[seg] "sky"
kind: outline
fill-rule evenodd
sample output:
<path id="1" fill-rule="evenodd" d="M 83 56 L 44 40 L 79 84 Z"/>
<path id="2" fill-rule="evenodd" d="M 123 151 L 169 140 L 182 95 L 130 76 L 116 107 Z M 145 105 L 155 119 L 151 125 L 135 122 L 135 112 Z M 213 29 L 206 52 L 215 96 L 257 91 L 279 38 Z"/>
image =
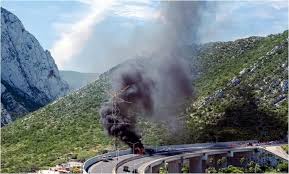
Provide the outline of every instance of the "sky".
<path id="1" fill-rule="evenodd" d="M 32 0 L 28 1 L 24 0 L 3 0 L 0 5 L 15 14 L 22 22 L 27 31 L 33 34 L 44 48 L 50 51 L 57 65 L 60 70 L 70 70 L 84 72 L 92 72 L 101 73 L 126 60 L 146 54 L 156 43 L 156 38 L 160 31 L 160 27 L 165 21 L 162 16 L 161 11 L 161 2 L 156 1 L 144 0 L 133 1 L 129 0 L 107 0 L 103 1 L 97 0 L 80 0 L 74 1 L 62 0 L 58 1 L 48 0 Z M 202 11 L 202 21 L 197 31 L 199 39 L 191 43 L 203 43 L 215 41 L 227 41 L 252 36 L 265 36 L 269 34 L 282 32 L 288 29 L 288 1 L 207 1 L 207 6 Z"/>

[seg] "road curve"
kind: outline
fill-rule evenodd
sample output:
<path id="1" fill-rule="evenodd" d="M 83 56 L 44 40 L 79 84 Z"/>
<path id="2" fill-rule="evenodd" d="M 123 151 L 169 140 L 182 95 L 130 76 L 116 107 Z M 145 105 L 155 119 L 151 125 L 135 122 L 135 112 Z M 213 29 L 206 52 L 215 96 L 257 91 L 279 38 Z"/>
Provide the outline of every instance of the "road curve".
<path id="1" fill-rule="evenodd" d="M 130 162 L 125 163 L 117 168 L 116 171 L 116 173 L 126 173 L 123 171 L 123 167 L 126 166 L 130 166 L 129 170 L 132 171 L 135 169 L 138 169 L 142 164 L 150 161 L 153 160 L 160 158 L 162 156 L 156 155 L 158 156 L 144 156 L 141 158 L 134 160 L 128 161 Z"/>
<path id="2" fill-rule="evenodd" d="M 95 173 L 102 174 L 108 173 L 110 174 L 112 173 L 112 169 L 121 161 L 125 159 L 131 158 L 132 157 L 136 155 L 132 154 L 128 154 L 130 155 L 125 155 L 117 157 L 114 157 L 113 160 L 107 162 L 101 161 L 100 161 L 97 163 L 93 165 L 89 168 L 88 173 L 91 174 Z"/>
<path id="3" fill-rule="evenodd" d="M 159 159 L 165 159 L 170 157 L 172 157 L 165 154 L 154 154 L 156 155 L 148 156 L 150 155 L 141 156 L 135 160 L 133 156 L 131 159 L 125 159 L 125 162 L 122 162 L 122 164 L 117 166 L 116 167 L 113 171 L 114 174 L 117 173 L 127 173 L 123 171 L 123 167 L 125 166 L 129 166 L 129 170 L 132 171 L 135 169 L 137 169 L 137 170 L 145 163 Z M 212 146 L 202 146 L 204 147 L 198 146 L 193 146 L 195 147 L 180 148 L 178 149 L 184 150 L 188 150 L 194 153 L 195 153 L 208 148 Z M 184 154 L 179 154 L 182 155 Z"/>
<path id="4" fill-rule="evenodd" d="M 123 153 L 122 156 L 114 157 L 112 161 L 107 162 L 99 161 L 92 165 L 93 166 L 87 167 L 86 173 L 124 173 L 123 168 L 125 166 L 129 166 L 129 170 L 138 169 L 139 173 L 146 169 L 143 167 L 153 162 L 160 160 L 172 158 L 174 155 L 169 156 L 167 155 L 157 153 L 152 156 L 145 155 L 145 156 L 134 155 L 134 154 Z M 158 152 L 166 149 L 169 151 L 173 149 L 175 150 L 179 150 L 182 152 L 181 156 L 191 155 L 199 153 L 209 152 L 215 150 L 220 151 L 225 150 L 231 150 L 238 147 L 243 148 L 247 148 L 241 144 L 246 144 L 250 141 L 242 141 L 244 142 L 239 142 L 207 143 L 201 144 L 183 145 L 167 146 L 163 146 L 158 148 Z M 233 147 L 232 144 L 236 145 L 238 146 Z M 270 148 L 268 149 L 265 148 L 265 150 L 271 150 Z M 256 146 L 252 147 L 250 148 L 257 148 Z M 280 152 L 278 156 L 281 156 Z M 101 156 L 97 158 L 101 159 Z M 255 140 L 251 140 L 251 142 Z M 273 150 L 276 151 L 276 149 Z"/>
<path id="5" fill-rule="evenodd" d="M 162 161 L 168 161 L 172 160 L 179 159 L 182 157 L 186 158 L 197 155 L 201 155 L 204 153 L 208 153 L 221 152 L 225 152 L 239 150 L 245 150 L 259 149 L 263 149 L 279 157 L 279 158 L 283 158 L 283 159 L 288 161 L 288 154 L 282 150 L 279 143 L 279 145 L 275 145 L 263 146 L 256 146 L 240 147 L 225 149 L 212 149 L 200 150 L 195 152 L 189 153 L 185 153 L 173 156 L 158 158 L 154 160 L 143 163 L 141 164 L 143 165 L 138 166 L 138 173 L 143 174 L 145 174 L 146 168 L 151 165 L 156 164 L 161 164 Z M 283 145 L 285 144 L 280 144 Z"/>

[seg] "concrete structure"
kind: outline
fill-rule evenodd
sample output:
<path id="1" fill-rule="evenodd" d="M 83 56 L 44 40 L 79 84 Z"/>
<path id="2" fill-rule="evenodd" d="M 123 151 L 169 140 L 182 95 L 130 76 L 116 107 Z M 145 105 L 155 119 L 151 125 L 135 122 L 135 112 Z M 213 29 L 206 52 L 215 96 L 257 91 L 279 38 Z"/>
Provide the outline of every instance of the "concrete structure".
<path id="1" fill-rule="evenodd" d="M 250 151 L 248 152 L 237 152 L 233 153 L 233 156 L 228 157 L 228 165 L 231 165 L 239 167 L 243 167 L 250 161 L 251 161 L 254 154 L 254 152 Z M 243 159 L 243 160 L 240 159 L 244 158 Z"/>
<path id="2" fill-rule="evenodd" d="M 152 156 L 138 156 L 136 157 L 128 151 L 121 152 L 119 158 L 117 153 L 113 152 L 105 155 L 110 155 L 116 159 L 108 162 L 102 162 L 101 159 L 102 155 L 100 155 L 87 161 L 84 165 L 84 173 L 99 173 L 98 170 L 104 167 L 107 168 L 106 171 L 100 170 L 101 172 L 112 173 L 122 173 L 123 166 L 129 166 L 130 169 L 137 169 L 139 173 L 158 173 L 161 166 L 170 173 L 180 173 L 184 165 L 188 166 L 191 173 L 203 173 L 209 167 L 221 168 L 228 165 L 241 166 L 252 160 L 256 160 L 261 157 L 265 163 L 269 159 L 266 155 L 262 157 L 262 154 L 267 153 L 274 153 L 280 157 L 273 156 L 271 161 L 274 162 L 275 158 L 288 159 L 288 155 L 281 154 L 281 152 L 276 153 L 267 151 L 267 147 L 255 146 L 245 146 L 248 142 L 241 142 L 238 146 L 237 142 L 214 143 L 210 143 L 187 145 L 163 146 L 158 148 L 159 151 L 167 150 L 169 151 L 174 150 L 178 150 L 181 152 L 174 155 L 156 154 Z M 247 160 L 241 160 L 241 158 L 245 158 Z M 94 171 L 90 169 L 97 169 Z"/>
<path id="3" fill-rule="evenodd" d="M 177 160 L 173 161 L 167 162 L 167 169 L 169 173 L 181 173 L 182 166 L 180 160 Z"/>
<path id="4" fill-rule="evenodd" d="M 192 173 L 203 173 L 204 171 L 202 167 L 203 165 L 203 161 L 201 156 L 199 156 L 195 157 L 189 158 L 189 172 Z"/>
<path id="5" fill-rule="evenodd" d="M 202 173 L 206 172 L 205 169 L 209 167 L 213 167 L 217 169 L 225 167 L 229 165 L 239 166 L 243 166 L 249 161 L 253 160 L 257 162 L 260 157 L 261 151 L 263 155 L 264 154 L 269 153 L 262 147 L 255 147 L 249 146 L 251 147 L 243 147 L 228 149 L 209 150 L 205 150 L 205 152 L 186 153 L 179 155 L 168 157 L 158 159 L 161 161 L 165 160 L 167 164 L 167 169 L 168 173 L 181 173 L 182 165 L 184 160 L 189 160 L 189 169 L 190 173 Z M 145 173 L 149 171 L 153 173 L 159 173 L 159 167 L 164 166 L 156 160 L 155 161 L 147 163 L 140 167 L 139 173 Z M 276 155 L 275 158 L 279 158 Z M 242 157 L 245 160 L 241 160 Z"/>

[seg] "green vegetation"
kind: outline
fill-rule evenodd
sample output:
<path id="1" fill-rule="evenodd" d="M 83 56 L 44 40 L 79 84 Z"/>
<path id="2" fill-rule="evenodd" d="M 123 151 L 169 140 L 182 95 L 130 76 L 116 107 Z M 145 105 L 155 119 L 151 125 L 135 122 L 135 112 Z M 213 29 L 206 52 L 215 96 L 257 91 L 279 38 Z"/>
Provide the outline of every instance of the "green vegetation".
<path id="1" fill-rule="evenodd" d="M 33 167 L 53 166 L 66 161 L 71 157 L 71 155 L 81 160 L 86 159 L 99 153 L 104 149 L 111 149 L 111 140 L 105 133 L 102 127 L 99 123 L 98 109 L 105 96 L 105 89 L 108 87 L 104 80 L 99 80 L 83 89 L 57 101 L 37 111 L 30 114 L 23 119 L 16 120 L 13 124 L 7 126 L 1 129 L 2 137 L 2 146 L 1 144 L 2 159 L 1 164 L 2 172 L 8 173 L 13 172 L 25 172 L 32 171 Z"/>
<path id="2" fill-rule="evenodd" d="M 226 168 L 223 168 L 219 170 L 219 173 L 244 173 L 244 170 L 243 172 L 242 168 L 237 167 L 230 165 Z"/>
<path id="3" fill-rule="evenodd" d="M 227 158 L 225 157 L 223 157 L 217 160 L 217 164 L 218 166 L 222 166 L 226 164 L 227 160 Z"/>
<path id="4" fill-rule="evenodd" d="M 283 145 L 281 146 L 284 151 L 288 154 L 288 145 Z"/>
<path id="5" fill-rule="evenodd" d="M 287 134 L 288 113 L 287 100 L 287 95 L 288 85 L 283 92 L 280 84 L 285 84 L 288 78 L 288 69 L 287 71 L 288 59 L 287 44 L 288 30 L 282 34 L 272 36 L 264 38 L 252 38 L 226 43 L 217 43 L 209 45 L 199 57 L 200 61 L 208 62 L 203 64 L 204 74 L 196 82 L 198 93 L 197 98 L 186 111 L 190 139 L 194 142 L 221 141 L 244 140 L 252 139 L 263 140 L 270 140 L 283 139 Z M 245 48 L 239 48 L 240 43 Z M 270 51 L 275 49 L 274 53 L 270 54 Z M 279 99 L 283 97 L 283 100 Z"/>
<path id="6" fill-rule="evenodd" d="M 188 165 L 184 165 L 181 170 L 182 173 L 189 173 L 189 166 Z"/>
<path id="7" fill-rule="evenodd" d="M 259 164 L 256 163 L 252 161 L 250 162 L 248 163 L 250 164 L 248 164 L 246 169 L 245 170 L 246 173 L 261 173 L 262 171 Z"/>
<path id="8" fill-rule="evenodd" d="M 159 172 L 159 174 L 167 174 L 168 172 L 166 168 L 164 167 L 160 167 Z"/>
<path id="9" fill-rule="evenodd" d="M 207 168 L 207 173 L 217 173 L 218 172 L 214 167 L 211 167 Z"/>
<path id="10" fill-rule="evenodd" d="M 231 79 L 243 69 L 257 62 L 259 58 L 263 56 L 277 45 L 283 42 L 288 36 L 288 31 L 286 31 L 282 34 L 276 35 L 263 38 L 257 37 L 252 37 L 245 39 L 240 39 L 233 42 L 222 42 L 210 43 L 204 46 L 200 51 L 197 58 L 201 63 L 196 66 L 201 66 L 200 68 L 202 75 L 196 82 L 196 86 L 198 90 L 198 94 L 201 96 L 208 95 L 226 85 L 227 82 Z M 287 57 L 285 56 L 282 60 L 286 61 Z M 287 54 L 286 48 L 284 48 L 284 53 Z M 271 66 L 274 67 L 273 63 Z M 270 71 L 271 69 L 266 70 Z"/>
<path id="11" fill-rule="evenodd" d="M 72 169 L 71 173 L 73 173 L 77 174 L 82 173 L 81 168 L 77 166 L 74 166 Z"/>
<path id="12" fill-rule="evenodd" d="M 247 158 L 243 157 L 240 159 L 240 164 L 243 165 L 245 163 L 246 159 Z"/>
<path id="13" fill-rule="evenodd" d="M 262 167 L 253 161 L 250 161 L 247 166 L 242 167 L 238 167 L 231 165 L 229 165 L 229 166 L 217 169 L 213 167 L 209 167 L 205 170 L 209 173 L 281 173 L 288 173 L 288 164 L 287 162 L 283 162 L 279 163 L 276 167 L 268 166 L 264 166 Z"/>
<path id="14" fill-rule="evenodd" d="M 284 42 L 288 36 L 288 31 L 281 34 L 260 38 L 253 37 L 232 42 L 224 42 L 212 43 L 201 46 L 197 53 L 197 61 L 200 68 L 200 76 L 194 83 L 196 91 L 196 98 L 189 103 L 187 108 L 181 116 L 186 122 L 184 131 L 177 134 L 170 134 L 165 122 L 158 124 L 151 121 L 139 119 L 138 127 L 143 136 L 143 142 L 147 145 L 155 145 L 189 143 L 212 141 L 245 140 L 251 139 L 272 140 L 283 138 L 287 133 L 287 91 L 283 92 L 280 86 L 288 79 L 287 70 L 288 61 L 287 42 Z M 1 173 L 31 172 L 40 169 L 47 168 L 74 158 L 82 160 L 109 150 L 113 150 L 113 140 L 107 136 L 100 124 L 98 111 L 101 103 L 107 99 L 106 90 L 110 87 L 103 75 L 100 79 L 77 91 L 17 120 L 11 124 L 1 129 L 2 138 L 1 151 Z M 280 47 L 273 55 L 265 55 L 276 46 Z M 223 171 L 236 171 L 240 169 L 232 167 Z M 235 78 L 239 80 L 238 84 L 233 85 L 231 80 Z M 283 102 L 274 103 L 280 96 L 284 98 Z M 120 147 L 127 148 L 121 144 Z"/>
<path id="15" fill-rule="evenodd" d="M 288 162 L 283 162 L 279 164 L 278 163 L 277 170 L 278 172 L 287 173 L 288 173 Z"/>

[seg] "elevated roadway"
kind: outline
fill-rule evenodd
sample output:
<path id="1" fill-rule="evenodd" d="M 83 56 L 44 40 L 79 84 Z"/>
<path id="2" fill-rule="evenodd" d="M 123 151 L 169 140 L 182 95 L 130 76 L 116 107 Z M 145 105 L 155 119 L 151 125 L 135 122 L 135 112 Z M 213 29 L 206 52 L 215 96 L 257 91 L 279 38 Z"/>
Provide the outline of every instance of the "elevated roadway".
<path id="1" fill-rule="evenodd" d="M 127 154 L 129 155 L 125 155 L 112 158 L 112 160 L 109 160 L 105 162 L 106 161 L 100 161 L 93 165 L 88 169 L 88 173 L 97 173 L 99 174 L 112 173 L 112 169 L 116 167 L 116 166 L 119 162 L 133 157 L 137 155 L 131 154 Z"/>
<path id="2" fill-rule="evenodd" d="M 268 146 L 243 146 L 248 143 L 253 143 L 257 141 L 242 141 L 240 142 L 234 142 L 212 143 L 195 144 L 187 145 L 163 146 L 156 149 L 156 153 L 152 156 L 146 155 L 138 155 L 130 154 L 130 151 L 126 151 L 121 153 L 119 157 L 117 153 L 112 153 L 113 159 L 106 162 L 102 160 L 102 154 L 89 160 L 85 163 L 89 164 L 84 167 L 84 173 L 124 173 L 128 173 L 124 171 L 124 167 L 128 166 L 130 172 L 133 172 L 135 169 L 138 173 L 155 172 L 155 168 L 159 168 L 159 166 L 165 163 L 169 163 L 174 168 L 178 168 L 177 163 L 173 161 L 175 161 L 188 159 L 187 160 L 199 159 L 204 160 L 210 155 L 217 154 L 222 154 L 229 157 L 233 157 L 235 152 L 246 152 L 250 151 L 253 152 L 257 148 L 266 150 L 280 157 L 280 158 L 288 160 L 288 154 L 284 154 L 280 149 L 272 145 Z M 179 153 L 169 153 L 177 151 Z M 107 157 L 109 153 L 103 155 Z M 198 171 L 203 169 L 199 168 Z"/>

